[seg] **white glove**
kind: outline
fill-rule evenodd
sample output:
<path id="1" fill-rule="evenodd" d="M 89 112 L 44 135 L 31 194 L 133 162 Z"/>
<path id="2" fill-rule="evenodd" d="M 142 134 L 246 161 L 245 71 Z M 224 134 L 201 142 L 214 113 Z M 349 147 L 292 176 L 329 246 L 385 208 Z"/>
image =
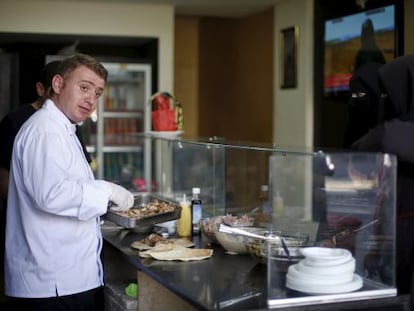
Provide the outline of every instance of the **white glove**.
<path id="1" fill-rule="evenodd" d="M 131 192 L 121 186 L 111 182 L 107 182 L 109 186 L 109 200 L 113 202 L 116 205 L 109 208 L 114 211 L 124 211 L 128 210 L 132 207 L 133 207 L 134 202 L 134 198 Z"/>

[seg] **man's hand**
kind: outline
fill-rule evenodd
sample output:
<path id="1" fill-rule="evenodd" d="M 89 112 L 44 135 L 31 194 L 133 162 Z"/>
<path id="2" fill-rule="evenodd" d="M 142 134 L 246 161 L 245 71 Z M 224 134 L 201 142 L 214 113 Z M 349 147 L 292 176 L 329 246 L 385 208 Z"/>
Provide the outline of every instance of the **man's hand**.
<path id="1" fill-rule="evenodd" d="M 134 198 L 131 192 L 121 186 L 111 182 L 107 182 L 109 186 L 109 200 L 113 202 L 116 205 L 109 208 L 114 211 L 124 211 L 128 210 L 133 206 L 134 202 Z"/>

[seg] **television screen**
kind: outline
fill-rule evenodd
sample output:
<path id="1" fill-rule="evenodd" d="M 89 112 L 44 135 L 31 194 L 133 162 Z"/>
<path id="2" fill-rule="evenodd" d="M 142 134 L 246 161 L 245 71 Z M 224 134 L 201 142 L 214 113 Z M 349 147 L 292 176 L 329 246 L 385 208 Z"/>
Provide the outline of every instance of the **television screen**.
<path id="1" fill-rule="evenodd" d="M 356 68 L 366 62 L 387 62 L 391 60 L 395 57 L 396 40 L 395 31 L 395 9 L 394 5 L 390 5 L 328 20 L 325 21 L 324 44 L 324 91 L 326 95 L 334 94 L 339 92 L 348 91 L 349 87 L 349 81 Z"/>

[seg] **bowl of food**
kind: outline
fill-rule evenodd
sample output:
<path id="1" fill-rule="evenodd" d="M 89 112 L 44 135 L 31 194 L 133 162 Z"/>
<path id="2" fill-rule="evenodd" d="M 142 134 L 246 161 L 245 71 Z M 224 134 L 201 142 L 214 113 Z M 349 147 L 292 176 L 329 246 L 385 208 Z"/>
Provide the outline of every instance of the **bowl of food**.
<path id="1" fill-rule="evenodd" d="M 309 239 L 309 235 L 301 232 L 275 231 L 265 228 L 257 228 L 252 232 L 262 236 L 271 236 L 275 239 L 267 240 L 258 238 L 246 237 L 244 239 L 247 250 L 253 258 L 255 258 L 259 263 L 266 264 L 268 263 L 269 258 L 273 261 L 280 271 L 286 271 L 290 264 L 296 263 L 305 257 L 300 253 L 300 249 L 308 245 Z"/>
<path id="2" fill-rule="evenodd" d="M 216 237 L 216 233 L 220 224 L 224 224 L 229 225 L 235 227 L 247 227 L 252 226 L 254 221 L 253 217 L 246 215 L 235 216 L 228 214 L 226 215 L 217 216 L 204 218 L 203 217 L 202 222 L 201 231 L 211 242 L 216 244 L 220 244 Z"/>
<path id="3" fill-rule="evenodd" d="M 219 243 L 216 237 L 217 226 L 222 223 L 222 218 L 225 216 L 214 216 L 216 217 L 211 217 L 203 218 L 202 220 L 201 231 L 208 239 L 211 243 L 219 244 Z"/>
<path id="4" fill-rule="evenodd" d="M 248 252 L 245 241 L 246 237 L 239 235 L 219 231 L 217 226 L 216 230 L 215 235 L 218 242 L 226 251 L 229 254 L 247 254 Z M 257 228 L 253 227 L 237 227 L 248 232 L 253 232 L 257 230 Z"/>

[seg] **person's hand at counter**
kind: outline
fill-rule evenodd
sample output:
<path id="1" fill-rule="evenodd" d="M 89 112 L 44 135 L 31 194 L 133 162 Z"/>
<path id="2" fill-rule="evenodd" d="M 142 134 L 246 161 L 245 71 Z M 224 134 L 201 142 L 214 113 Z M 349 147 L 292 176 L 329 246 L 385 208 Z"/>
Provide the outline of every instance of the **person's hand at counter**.
<path id="1" fill-rule="evenodd" d="M 110 207 L 111 210 L 116 211 L 124 211 L 128 210 L 133 206 L 134 202 L 134 198 L 131 192 L 119 185 L 111 182 L 107 182 L 109 187 L 109 200 L 113 202 L 115 205 Z"/>

